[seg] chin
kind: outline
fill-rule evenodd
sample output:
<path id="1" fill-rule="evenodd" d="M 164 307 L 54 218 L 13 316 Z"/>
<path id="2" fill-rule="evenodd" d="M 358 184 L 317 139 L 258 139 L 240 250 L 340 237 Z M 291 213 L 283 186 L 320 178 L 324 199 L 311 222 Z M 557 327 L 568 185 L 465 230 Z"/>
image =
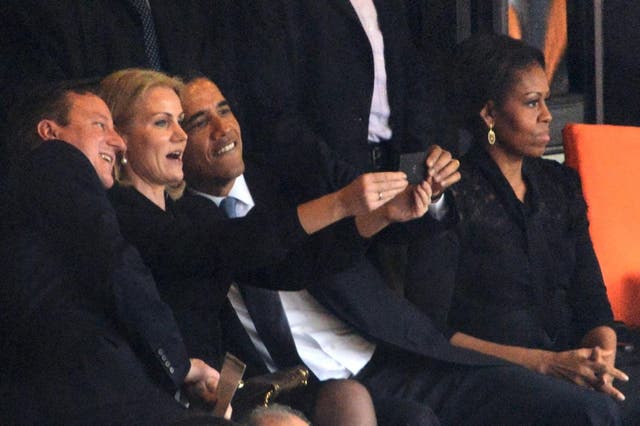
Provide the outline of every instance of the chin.
<path id="1" fill-rule="evenodd" d="M 105 189 L 110 189 L 114 184 L 114 180 L 110 175 L 109 178 L 102 177 L 101 179 L 100 179 Z"/>
<path id="2" fill-rule="evenodd" d="M 224 169 L 218 168 L 216 171 L 216 178 L 218 179 L 231 180 L 235 179 L 244 173 L 245 168 L 243 163 L 239 163 L 241 164 L 230 167 L 225 167 Z"/>
<path id="3" fill-rule="evenodd" d="M 536 150 L 535 155 L 537 157 L 541 157 L 545 154 L 546 150 L 546 146 L 541 148 L 540 148 Z"/>

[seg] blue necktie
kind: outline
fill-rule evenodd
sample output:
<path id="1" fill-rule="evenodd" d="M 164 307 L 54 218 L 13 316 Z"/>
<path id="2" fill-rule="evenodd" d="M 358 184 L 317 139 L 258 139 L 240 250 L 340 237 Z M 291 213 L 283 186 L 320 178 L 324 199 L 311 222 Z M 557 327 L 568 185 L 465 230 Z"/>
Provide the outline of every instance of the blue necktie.
<path id="1" fill-rule="evenodd" d="M 147 0 L 129 0 L 132 5 L 140 17 L 143 25 L 144 45 L 146 54 L 150 68 L 157 70 L 161 70 L 159 55 L 159 50 L 156 32 L 150 6 Z"/>
<path id="2" fill-rule="evenodd" d="M 230 218 L 234 218 L 238 217 L 236 210 L 236 206 L 238 202 L 236 198 L 229 196 L 222 200 L 220 204 L 220 208 L 224 211 L 225 215 Z"/>
<path id="3" fill-rule="evenodd" d="M 240 285 L 239 288 L 249 313 L 256 327 L 257 332 L 275 363 L 280 368 L 285 368 L 303 363 L 298 355 L 287 318 L 278 292 L 250 286 Z M 229 218 L 237 217 L 236 207 L 238 200 L 230 196 L 222 200 L 220 207 Z"/>

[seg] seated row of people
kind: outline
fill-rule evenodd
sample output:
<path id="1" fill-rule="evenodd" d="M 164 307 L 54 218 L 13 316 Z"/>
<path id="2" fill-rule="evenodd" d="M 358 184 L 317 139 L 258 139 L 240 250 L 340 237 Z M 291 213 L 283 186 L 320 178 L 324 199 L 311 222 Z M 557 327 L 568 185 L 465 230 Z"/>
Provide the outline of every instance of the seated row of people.
<path id="1" fill-rule="evenodd" d="M 214 83 L 202 77 L 184 83 L 155 71 L 131 69 L 114 73 L 101 82 L 99 92 L 106 103 L 88 90 L 71 87 L 41 94 L 40 104 L 31 104 L 31 132 L 40 139 L 12 175 L 4 197 L 2 249 L 11 266 L 3 290 L 3 328 L 14 347 L 10 366 L 56 366 L 53 378 L 13 369 L 3 385 L 14 415 L 80 424 L 88 416 L 101 423 L 126 422 L 165 423 L 187 414 L 171 397 L 184 383 L 200 397 L 214 401 L 217 372 L 205 363 L 218 366 L 223 350 L 231 348 L 257 372 L 286 367 L 292 362 L 304 362 L 314 375 L 313 391 L 300 404 L 317 424 L 564 424 L 619 424 L 618 408 L 610 397 L 584 388 L 594 388 L 620 398 L 611 381 L 627 377 L 614 367 L 615 339 L 607 329 L 606 296 L 587 290 L 603 313 L 586 328 L 584 361 L 574 361 L 575 369 L 588 369 L 573 383 L 538 373 L 531 365 L 474 344 L 473 332 L 455 334 L 404 299 L 393 295 L 365 251 L 368 240 L 392 222 L 408 222 L 386 231 L 411 240 L 417 255 L 410 265 L 416 289 L 432 284 L 436 290 L 417 302 L 436 300 L 437 318 L 449 317 L 449 302 L 459 287 L 445 278 L 460 275 L 451 263 L 465 260 L 447 249 L 453 235 L 462 239 L 459 227 L 475 215 L 464 210 L 466 199 L 473 210 L 482 207 L 483 192 L 471 163 L 462 167 L 461 192 L 440 196 L 460 179 L 459 160 L 434 145 L 426 157 L 427 175 L 419 185 L 408 185 L 403 172 L 366 173 L 338 191 L 295 206 L 264 163 L 243 160 L 241 131 L 225 98 Z M 515 195 L 524 216 L 539 190 L 557 196 L 560 179 L 548 179 L 539 185 L 525 157 L 540 156 L 548 140 L 549 114 L 544 102 L 548 89 L 540 78 L 545 66 L 534 49 L 499 36 L 461 46 L 460 83 L 476 84 L 463 71 L 478 72 L 482 63 L 491 78 L 467 112 L 489 130 L 487 168 L 503 175 L 503 189 Z M 291 290 L 279 293 L 284 312 L 287 343 L 269 344 L 274 330 L 264 328 L 250 302 L 256 287 Z M 186 194 L 177 202 L 168 199 L 165 188 L 187 178 Z M 546 173 L 570 175 L 562 167 L 530 161 Z M 113 186 L 112 170 L 117 160 L 119 183 L 109 191 L 110 204 L 102 187 Z M 462 346 L 522 364 L 529 369 L 456 346 Z M 472 246 L 485 227 L 479 226 L 464 246 Z M 568 219 L 563 224 L 573 231 L 579 224 Z M 74 393 L 81 393 L 85 401 L 78 405 Z M 485 202 L 497 204 L 496 196 L 487 196 Z M 518 274 L 538 274 L 533 268 Z M 123 382 L 137 384 L 122 390 Z M 35 261 L 44 269 L 31 269 Z"/>
<path id="2" fill-rule="evenodd" d="M 389 221 L 402 220 L 420 216 L 426 211 L 431 193 L 427 184 L 408 189 L 406 177 L 397 171 L 364 175 L 342 190 L 293 207 L 277 191 L 275 181 L 264 173 L 261 177 L 270 193 L 268 205 L 256 207 L 244 218 L 226 222 L 224 210 L 209 198 L 217 196 L 219 203 L 244 168 L 240 129 L 222 94 L 213 83 L 205 79 L 197 79 L 185 87 L 177 80 L 155 71 L 136 69 L 128 69 L 110 75 L 100 83 L 100 93 L 112 110 L 115 126 L 127 143 L 126 160 L 120 168 L 120 183 L 108 193 L 116 211 L 122 232 L 139 250 L 145 263 L 151 268 L 163 299 L 171 306 L 181 327 L 188 351 L 217 366 L 222 355 L 220 313 L 232 280 L 244 276 L 254 286 L 287 290 L 300 289 L 315 277 L 308 271 L 321 269 L 320 265 L 337 265 L 320 254 L 308 259 L 286 256 L 292 250 L 298 252 L 308 236 L 347 216 L 357 217 L 343 229 L 360 246 L 360 235 L 370 236 Z M 183 180 L 182 160 L 193 173 L 184 200 L 176 205 L 166 194 L 165 189 Z M 287 261 L 268 275 L 264 268 L 283 259 Z M 351 417 L 343 423 L 368 424 L 363 419 Z M 242 209 L 238 197 L 232 216 Z M 186 96 L 184 111 L 178 94 Z M 181 123 L 191 136 L 189 144 Z M 394 197 L 405 190 L 406 197 Z M 206 197 L 191 194 L 193 189 Z M 331 257 L 339 258 L 339 254 L 332 252 Z M 324 424 L 314 417 L 314 423 Z"/>

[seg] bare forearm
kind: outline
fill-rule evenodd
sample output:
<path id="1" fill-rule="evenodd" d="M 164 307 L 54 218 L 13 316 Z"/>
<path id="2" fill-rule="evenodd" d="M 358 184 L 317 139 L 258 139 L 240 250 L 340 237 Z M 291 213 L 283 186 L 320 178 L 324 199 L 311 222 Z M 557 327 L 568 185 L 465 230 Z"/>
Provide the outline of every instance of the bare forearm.
<path id="1" fill-rule="evenodd" d="M 312 234 L 348 216 L 349 212 L 339 200 L 337 193 L 332 193 L 299 205 L 297 210 L 300 223 L 303 228 L 308 234 Z"/>
<path id="2" fill-rule="evenodd" d="M 378 209 L 370 213 L 360 216 L 356 216 L 355 221 L 356 226 L 360 235 L 365 238 L 370 238 L 390 224 L 390 221 L 384 213 L 382 209 Z"/>
<path id="3" fill-rule="evenodd" d="M 382 172 L 362 175 L 348 185 L 335 192 L 302 204 L 298 208 L 298 214 L 301 225 L 308 234 L 312 234 L 325 227 L 346 217 L 370 214 L 404 190 L 408 185 L 405 174 L 401 172 Z M 364 234 L 371 236 L 389 223 L 384 223 L 384 217 L 389 215 L 382 211 L 361 222 Z"/>
<path id="4" fill-rule="evenodd" d="M 451 344 L 468 349 L 471 349 L 485 354 L 494 356 L 538 372 L 543 372 L 544 360 L 548 353 L 547 351 L 500 344 L 481 339 L 460 332 L 456 332 L 450 339 Z"/>

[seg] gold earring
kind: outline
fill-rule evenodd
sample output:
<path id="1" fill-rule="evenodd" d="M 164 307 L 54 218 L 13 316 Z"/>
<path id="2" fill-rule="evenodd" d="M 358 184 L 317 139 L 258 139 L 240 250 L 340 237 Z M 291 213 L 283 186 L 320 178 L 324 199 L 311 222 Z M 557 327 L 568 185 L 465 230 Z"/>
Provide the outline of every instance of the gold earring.
<path id="1" fill-rule="evenodd" d="M 489 130 L 487 136 L 488 141 L 490 145 L 494 145 L 496 141 L 496 136 L 494 131 L 493 130 L 493 124 L 490 124 L 489 126 Z"/>

